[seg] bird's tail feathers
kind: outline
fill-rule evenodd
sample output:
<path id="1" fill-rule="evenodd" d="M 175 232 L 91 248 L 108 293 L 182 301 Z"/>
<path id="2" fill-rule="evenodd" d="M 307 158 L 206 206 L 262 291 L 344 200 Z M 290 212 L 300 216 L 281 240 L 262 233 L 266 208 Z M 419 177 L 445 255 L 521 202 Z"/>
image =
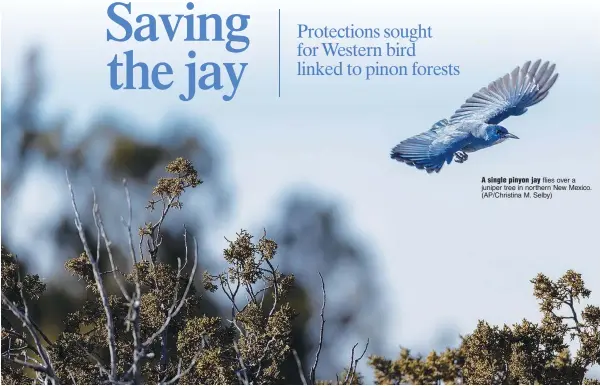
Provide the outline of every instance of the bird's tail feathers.
<path id="1" fill-rule="evenodd" d="M 395 146 L 391 152 L 391 158 L 417 168 L 426 170 L 428 173 L 439 172 L 442 168 L 445 162 L 452 161 L 446 159 L 443 154 L 437 154 L 431 151 L 431 143 L 437 138 L 436 133 L 431 130 L 408 139 Z"/>

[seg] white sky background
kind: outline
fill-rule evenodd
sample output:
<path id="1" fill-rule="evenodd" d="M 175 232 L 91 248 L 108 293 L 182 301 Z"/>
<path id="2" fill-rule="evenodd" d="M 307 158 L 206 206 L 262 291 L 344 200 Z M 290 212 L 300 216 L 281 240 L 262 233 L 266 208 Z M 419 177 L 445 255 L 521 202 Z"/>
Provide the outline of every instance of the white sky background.
<path id="1" fill-rule="evenodd" d="M 103 111 L 116 109 L 142 126 L 156 127 L 155 121 L 179 115 L 209 120 L 226 154 L 226 170 L 235 188 L 233 216 L 215 235 L 232 234 L 240 228 L 268 224 L 268 208 L 292 189 L 310 186 L 342 203 L 353 229 L 374 248 L 390 307 L 394 311 L 389 322 L 389 353 L 393 355 L 398 345 L 424 347 L 431 341 L 433 331 L 452 325 L 462 333 L 470 332 L 480 318 L 497 324 L 518 322 L 521 318 L 539 319 L 529 280 L 541 271 L 554 278 L 571 268 L 583 273 L 594 293 L 595 304 L 600 300 L 600 253 L 597 241 L 600 184 L 597 111 L 600 100 L 598 2 L 502 1 L 339 2 L 306 1 L 264 2 L 195 2 L 197 12 L 250 12 L 251 49 L 238 57 L 250 62 L 233 102 L 223 103 L 218 96 L 199 93 L 187 104 L 176 98 L 183 88 L 188 45 L 180 42 L 132 43 L 105 43 L 106 28 L 112 26 L 106 15 L 107 2 L 21 0 L 2 3 L 2 78 L 9 92 L 18 90 L 24 51 L 33 44 L 42 45 L 47 86 L 46 111 L 68 111 L 74 119 L 73 130 Z M 467 164 L 446 166 L 439 175 L 431 175 L 389 160 L 389 150 L 402 139 L 426 130 L 438 119 L 448 117 L 474 92 L 528 60 L 540 58 L 554 61 L 561 76 L 547 99 L 522 116 L 511 118 L 502 124 L 521 138 L 471 155 Z M 417 61 L 424 64 L 461 66 L 460 77 L 389 77 L 367 82 L 352 78 L 295 78 L 296 23 L 318 26 L 413 27 L 419 23 L 432 26 L 434 39 L 417 43 Z M 557 192 L 552 200 L 482 200 L 480 194 L 481 176 L 520 176 L 572 177 L 594 188 L 593 192 Z M 116 54 L 134 48 L 137 58 L 150 62 L 169 61 L 179 75 L 171 91 L 110 91 L 107 64 Z M 29 224 L 43 224 L 51 206 L 59 205 L 49 183 L 34 177 L 22 194 L 40 205 L 12 208 L 15 212 L 27 209 Z M 187 13 L 185 1 L 133 2 L 133 12 Z M 277 7 L 282 11 L 282 97 L 277 99 Z M 198 62 L 221 59 L 222 44 L 196 46 Z M 6 230 L 6 237 L 24 240 L 24 235 Z M 410 65 L 412 58 L 399 58 L 396 63 Z M 215 252 L 223 248 L 222 242 L 215 242 Z"/>

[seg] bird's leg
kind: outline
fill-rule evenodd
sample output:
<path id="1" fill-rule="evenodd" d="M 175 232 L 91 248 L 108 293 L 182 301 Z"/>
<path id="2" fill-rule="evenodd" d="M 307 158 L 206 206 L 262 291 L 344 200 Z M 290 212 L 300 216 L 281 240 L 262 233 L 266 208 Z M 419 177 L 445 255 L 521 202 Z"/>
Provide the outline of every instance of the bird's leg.
<path id="1" fill-rule="evenodd" d="M 460 163 L 466 162 L 468 158 L 468 154 L 467 153 L 463 151 L 460 151 L 455 153 L 455 162 Z"/>

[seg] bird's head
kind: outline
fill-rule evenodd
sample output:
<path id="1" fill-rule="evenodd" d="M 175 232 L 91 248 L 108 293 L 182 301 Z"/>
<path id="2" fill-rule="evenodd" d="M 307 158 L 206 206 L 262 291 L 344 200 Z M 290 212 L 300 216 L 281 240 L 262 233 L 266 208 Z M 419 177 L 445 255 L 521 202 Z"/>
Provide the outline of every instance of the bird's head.
<path id="1" fill-rule="evenodd" d="M 520 139 L 516 135 L 509 133 L 505 127 L 498 125 L 489 125 L 487 128 L 487 136 L 489 141 L 495 143 L 499 143 L 504 141 L 510 138 L 516 139 Z"/>

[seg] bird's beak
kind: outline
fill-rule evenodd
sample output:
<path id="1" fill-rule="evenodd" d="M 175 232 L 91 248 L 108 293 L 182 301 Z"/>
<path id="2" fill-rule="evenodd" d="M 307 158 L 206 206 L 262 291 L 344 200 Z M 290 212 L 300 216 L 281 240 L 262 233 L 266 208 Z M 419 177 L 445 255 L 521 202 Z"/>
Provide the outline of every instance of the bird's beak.
<path id="1" fill-rule="evenodd" d="M 510 133 L 507 133 L 504 137 L 507 138 L 518 139 L 520 138 L 515 135 Z"/>

